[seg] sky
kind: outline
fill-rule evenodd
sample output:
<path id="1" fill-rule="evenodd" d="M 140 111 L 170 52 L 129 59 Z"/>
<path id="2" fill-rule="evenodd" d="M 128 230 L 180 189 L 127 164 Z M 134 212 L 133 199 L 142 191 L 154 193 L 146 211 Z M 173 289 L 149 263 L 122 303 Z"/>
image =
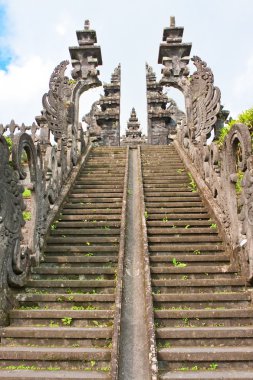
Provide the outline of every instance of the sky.
<path id="1" fill-rule="evenodd" d="M 97 33 L 97 39 L 102 51 L 103 65 L 99 68 L 101 82 L 108 82 L 115 67 L 121 62 L 122 69 L 121 106 L 121 130 L 125 129 L 132 107 L 135 107 L 144 133 L 147 123 L 145 69 L 145 61 L 152 65 L 159 80 L 162 66 L 157 64 L 159 45 L 162 39 L 163 28 L 169 26 L 171 16 L 176 16 L 176 25 L 185 27 L 184 42 L 192 42 L 193 46 L 191 54 L 200 56 L 213 70 L 216 85 L 221 89 L 222 103 L 234 118 L 242 111 L 253 106 L 253 0 L 95 0 L 0 0 L 0 124 L 7 124 L 13 119 L 18 123 L 32 124 L 36 116 L 40 114 L 42 107 L 41 99 L 44 93 L 48 91 L 49 78 L 55 66 L 65 59 L 70 59 L 68 47 L 77 45 L 76 30 L 83 29 L 84 21 L 89 18 L 92 27 Z M 104 92 L 101 87 L 84 93 L 80 103 L 80 118 L 88 112 L 93 102 Z M 176 98 L 181 108 L 184 108 L 182 95 L 175 90 L 168 90 L 168 96 Z"/>

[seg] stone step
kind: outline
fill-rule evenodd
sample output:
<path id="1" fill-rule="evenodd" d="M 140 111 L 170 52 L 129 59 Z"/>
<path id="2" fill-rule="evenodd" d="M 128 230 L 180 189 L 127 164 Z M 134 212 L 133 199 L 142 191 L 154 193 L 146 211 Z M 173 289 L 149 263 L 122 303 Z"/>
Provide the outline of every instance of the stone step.
<path id="1" fill-rule="evenodd" d="M 66 235 L 66 237 L 53 236 L 49 236 L 47 239 L 47 244 L 48 246 L 54 244 L 54 245 L 59 244 L 80 244 L 86 244 L 86 245 L 91 247 L 92 249 L 93 243 L 98 244 L 98 243 L 106 245 L 107 244 L 114 243 L 118 243 L 119 241 L 119 237 L 111 236 L 91 236 L 87 235 L 83 236 L 77 236 L 71 237 L 73 236 Z"/>
<path id="2" fill-rule="evenodd" d="M 64 294 L 56 294 L 58 293 L 50 294 L 28 294 L 20 293 L 16 295 L 16 299 L 20 302 L 30 303 L 49 302 L 47 303 L 55 302 L 72 303 L 99 302 L 103 303 L 108 302 L 114 302 L 115 298 L 114 294 L 77 294 L 73 293 L 62 295 Z"/>
<path id="3" fill-rule="evenodd" d="M 66 274 L 66 275 L 70 274 L 79 275 L 87 274 L 94 275 L 100 275 L 107 274 L 105 275 L 115 274 L 115 268 L 105 267 L 56 267 L 45 266 L 41 267 L 38 267 L 32 268 L 32 273 L 35 274 L 43 274 L 48 275 L 46 274 L 57 275 Z"/>
<path id="4" fill-rule="evenodd" d="M 88 209 L 91 211 L 93 211 L 95 209 L 107 209 L 105 210 L 112 209 L 120 209 L 122 208 L 122 204 L 118 202 L 115 201 L 114 203 L 86 203 L 86 199 L 84 198 L 79 198 L 77 199 L 70 199 L 70 202 L 66 202 L 64 205 L 64 209 L 77 209 L 75 208 L 82 209 Z"/>
<path id="5" fill-rule="evenodd" d="M 62 347 L 53 348 L 55 347 L 18 347 L 20 346 L 12 347 L 8 347 L 4 346 L 0 348 L 0 357 L 2 361 L 6 361 L 11 362 L 12 360 L 19 361 L 39 361 L 43 362 L 52 361 L 67 361 L 69 362 L 89 360 L 107 361 L 110 360 L 110 349 L 104 348 L 88 348 L 80 347 L 76 348 L 66 347 L 60 348 Z"/>
<path id="6" fill-rule="evenodd" d="M 117 229 L 119 232 L 120 226 L 120 221 L 114 220 L 91 220 L 83 221 L 85 220 L 79 221 L 73 221 L 69 220 L 71 221 L 59 221 L 57 225 L 56 224 L 57 229 L 61 228 L 82 229 L 82 228 L 94 230 L 92 229 L 99 229 L 101 228 L 108 229 L 108 227 L 111 229 Z"/>
<path id="7" fill-rule="evenodd" d="M 50 234 L 51 236 L 60 235 L 79 235 L 83 236 L 90 235 L 95 235 L 105 236 L 103 235 L 117 236 L 120 234 L 120 230 L 121 229 L 108 226 L 102 226 L 99 228 L 93 227 L 95 228 L 71 228 L 70 226 L 67 228 L 61 228 L 57 225 L 56 229 L 51 231 Z M 215 232 L 211 230 L 212 234 L 213 233 Z"/>
<path id="8" fill-rule="evenodd" d="M 178 329 L 168 327 L 162 328 L 158 328 L 156 331 L 156 335 L 157 339 L 164 340 L 169 340 L 172 347 L 178 346 L 193 345 L 193 344 L 197 345 L 204 344 L 208 345 L 216 343 L 225 345 L 229 343 L 234 345 L 239 346 L 245 345 L 246 341 L 252 344 L 253 336 L 253 326 L 247 326 L 243 327 L 239 326 L 234 326 L 230 327 L 206 327 L 176 328 Z"/>
<path id="9" fill-rule="evenodd" d="M 148 227 L 148 233 L 150 230 L 152 231 L 150 227 L 174 228 L 178 227 L 181 228 L 181 227 L 185 228 L 186 226 L 190 226 L 190 229 L 193 229 L 193 227 L 201 228 L 208 227 L 208 229 L 212 230 L 214 230 L 210 228 L 211 223 L 209 219 L 200 219 L 202 220 L 195 219 L 191 220 L 187 220 L 186 224 L 184 220 L 170 220 L 164 217 L 160 220 L 154 220 L 152 221 L 147 219 L 146 223 Z"/>
<path id="10" fill-rule="evenodd" d="M 176 213 L 165 211 L 162 212 L 158 209 L 159 213 L 155 213 L 151 214 L 149 211 L 147 218 L 148 222 L 153 221 L 159 221 L 165 223 L 166 223 L 166 220 L 173 221 L 182 221 L 183 224 L 184 222 L 184 225 L 190 224 L 195 220 L 205 220 L 209 221 L 210 217 L 208 213 L 204 210 L 200 213 L 193 213 L 189 210 L 188 213 L 182 213 L 182 210 L 178 209 Z M 93 216 L 92 215 L 91 219 L 95 217 Z M 64 216 L 64 219 L 66 219 L 66 216 Z"/>
<path id="11" fill-rule="evenodd" d="M 208 287 L 223 287 L 225 286 L 230 287 L 239 286 L 243 286 L 245 285 L 245 281 L 246 280 L 241 277 L 240 278 L 228 279 L 203 279 L 183 280 L 185 281 L 177 280 L 152 280 L 152 285 L 155 287 L 166 287 L 170 288 L 174 287 L 181 288 L 185 288 L 192 287 L 190 288 L 199 287 L 203 288 Z"/>
<path id="12" fill-rule="evenodd" d="M 201 275 L 212 274 L 235 273 L 239 270 L 238 269 L 237 267 L 229 266 L 204 266 L 200 265 L 196 266 L 188 266 L 182 267 L 178 266 L 178 267 L 171 264 L 172 265 L 168 267 L 164 267 L 164 265 L 153 267 L 152 265 L 151 269 L 151 273 L 154 274 L 186 274 L 184 273 L 191 274 L 203 274 Z"/>
<path id="13" fill-rule="evenodd" d="M 101 255 L 102 253 L 106 255 L 106 254 L 110 255 L 114 253 L 118 253 L 118 247 L 115 245 L 87 245 L 77 246 L 79 245 L 74 246 L 65 244 L 66 245 L 50 245 L 46 246 L 45 251 L 48 255 L 51 252 L 60 254 L 64 252 L 66 254 L 77 254 L 82 253 Z"/>
<path id="14" fill-rule="evenodd" d="M 190 371 L 190 368 L 185 367 L 186 369 L 166 373 L 162 374 L 159 378 L 161 380 L 253 380 L 253 370 L 232 370 L 228 369 L 224 370 L 219 370 L 215 369 L 215 371 L 211 369 L 205 371 L 201 370 Z"/>
<path id="15" fill-rule="evenodd" d="M 117 258 L 114 254 L 114 256 L 99 256 L 98 254 L 94 255 L 80 256 L 62 256 L 64 255 L 56 256 L 52 255 L 48 256 L 45 256 L 44 261 L 46 263 L 55 263 L 59 264 L 72 263 L 76 264 L 76 263 L 80 264 L 81 263 L 117 263 Z"/>
<path id="16" fill-rule="evenodd" d="M 98 214 L 94 215 L 86 214 L 74 215 L 70 215 L 66 214 L 61 216 L 61 221 L 77 221 L 85 223 L 87 223 L 85 222 L 97 224 L 96 223 L 104 222 L 107 226 L 107 222 L 111 221 L 111 222 L 115 223 L 120 222 L 121 216 L 120 214 Z"/>
<path id="17" fill-rule="evenodd" d="M 80 208 L 80 205 L 79 207 L 72 210 L 65 207 L 62 210 L 62 214 L 61 218 L 64 219 L 65 216 L 70 215 L 70 216 L 83 215 L 83 218 L 92 218 L 97 217 L 95 218 L 100 219 L 100 215 L 103 219 L 103 217 L 114 216 L 118 218 L 120 218 L 121 214 L 121 208 L 115 209 L 92 209 L 92 212 L 90 209 Z"/>
<path id="18" fill-rule="evenodd" d="M 37 288 L 46 288 L 44 289 L 50 288 L 50 289 L 54 288 L 58 289 L 59 288 L 75 288 L 79 289 L 94 288 L 114 288 L 115 286 L 115 281 L 113 280 L 68 280 L 64 279 L 50 280 L 44 281 L 46 280 L 31 280 L 31 279 L 27 281 L 27 285 L 28 287 Z"/>
<path id="19" fill-rule="evenodd" d="M 172 362 L 197 363 L 206 362 L 210 363 L 211 362 L 226 362 L 228 368 L 233 365 L 233 361 L 243 363 L 241 362 L 253 361 L 253 348 L 251 347 L 191 347 L 178 347 L 174 348 L 164 348 L 158 350 L 158 360 L 164 360 Z"/>
<path id="20" fill-rule="evenodd" d="M 224 254 L 218 254 L 216 253 L 211 255 L 209 254 L 199 254 L 200 250 L 196 255 L 193 250 L 192 253 L 193 254 L 189 254 L 185 255 L 185 254 L 180 255 L 180 261 L 186 263 L 203 265 L 204 262 L 206 266 L 208 262 L 212 266 L 214 262 L 218 262 L 223 264 L 225 263 L 229 264 L 229 256 Z M 152 264 L 152 268 L 154 264 L 155 263 L 159 263 L 156 265 L 160 265 L 161 261 L 163 263 L 168 263 L 170 264 L 175 256 L 172 254 L 166 254 L 162 255 L 158 254 L 153 254 L 151 255 L 150 256 L 150 261 Z"/>
<path id="21" fill-rule="evenodd" d="M 167 243 L 171 243 L 180 245 L 186 243 L 205 243 L 207 244 L 212 242 L 217 243 L 222 243 L 222 242 L 221 238 L 217 235 L 208 235 L 210 234 L 202 235 L 197 235 L 175 234 L 177 235 L 170 236 L 166 236 L 162 235 L 158 236 L 148 236 L 148 242 L 150 243 L 150 247 L 152 247 L 151 243 L 160 243 L 162 244 Z M 58 241 L 63 241 L 59 239 L 65 239 L 63 238 L 57 238 Z M 68 238 L 69 240 L 70 242 L 70 238 Z M 51 239 L 50 242 L 52 241 Z"/>
<path id="22" fill-rule="evenodd" d="M 188 224 L 183 228 L 178 228 L 175 226 L 169 226 L 161 228 L 157 227 L 150 228 L 148 229 L 148 233 L 150 237 L 154 235 L 179 235 L 177 234 L 184 235 L 214 235 L 218 234 L 218 232 L 217 228 L 204 227 L 194 226 Z"/>
<path id="23" fill-rule="evenodd" d="M 90 328 L 60 327 L 55 328 L 53 327 L 8 327 L 0 329 L 0 334 L 1 338 L 28 338 L 49 339 L 104 339 L 110 339 L 112 336 L 112 328 Z"/>
<path id="24" fill-rule="evenodd" d="M 191 244 L 183 244 L 185 243 L 176 244 L 170 243 L 172 244 L 151 244 L 149 247 L 149 251 L 152 252 L 166 252 L 170 251 L 177 252 L 182 252 L 185 254 L 189 252 L 193 252 L 199 250 L 200 252 L 209 251 L 215 251 L 213 252 L 222 251 L 223 249 L 223 245 L 218 243 L 213 244 L 209 244 L 195 242 Z"/>
<path id="25" fill-rule="evenodd" d="M 27 380 L 35 380 L 33 379 L 48 380 L 52 379 L 61 380 L 73 380 L 78 379 L 82 380 L 84 379 L 99 380 L 101 379 L 106 380 L 110 380 L 111 378 L 108 373 L 99 372 L 95 371 L 85 371 L 85 378 L 84 375 L 84 371 L 76 371 L 72 370 L 72 371 L 56 369 L 58 367 L 52 367 L 52 369 L 47 371 L 48 370 L 17 370 L 19 369 L 13 370 L 2 370 L 0 365 L 0 380 L 14 380 L 18 379 Z M 16 367 L 19 368 L 19 366 Z"/>

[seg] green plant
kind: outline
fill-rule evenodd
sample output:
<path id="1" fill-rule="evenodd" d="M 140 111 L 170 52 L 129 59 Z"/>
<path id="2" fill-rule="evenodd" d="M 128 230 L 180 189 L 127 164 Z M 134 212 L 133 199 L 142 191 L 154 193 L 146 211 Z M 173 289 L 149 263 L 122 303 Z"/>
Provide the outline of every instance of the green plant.
<path id="1" fill-rule="evenodd" d="M 93 253 L 88 253 L 83 255 L 86 256 L 90 257 L 94 255 Z"/>
<path id="2" fill-rule="evenodd" d="M 32 212 L 27 211 L 23 211 L 23 219 L 26 221 L 30 221 L 32 216 L 31 213 Z"/>
<path id="3" fill-rule="evenodd" d="M 168 222 L 168 218 L 166 217 L 165 216 L 162 220 L 164 223 Z"/>
<path id="4" fill-rule="evenodd" d="M 55 322 L 52 320 L 51 320 L 49 324 L 49 327 L 53 328 L 58 327 L 59 327 L 59 323 Z"/>
<path id="5" fill-rule="evenodd" d="M 9 137 L 5 137 L 5 139 L 7 143 L 9 150 L 10 153 L 12 153 L 13 142 L 11 138 Z"/>
<path id="6" fill-rule="evenodd" d="M 148 219 L 148 212 L 146 211 L 145 210 L 144 215 L 145 219 Z"/>
<path id="7" fill-rule="evenodd" d="M 73 79 L 69 79 L 68 82 L 69 85 L 74 85 L 78 82 L 77 81 Z"/>
<path id="8" fill-rule="evenodd" d="M 237 173 L 237 180 L 235 186 L 237 196 L 238 195 L 240 195 L 242 191 L 242 182 L 244 175 L 244 173 L 243 172 L 239 170 Z"/>
<path id="9" fill-rule="evenodd" d="M 187 225 L 183 228 L 187 229 L 190 228 L 190 225 Z"/>
<path id="10" fill-rule="evenodd" d="M 216 363 L 212 363 L 210 364 L 208 369 L 211 370 L 216 370 L 218 368 L 218 364 Z"/>
<path id="11" fill-rule="evenodd" d="M 184 171 L 184 169 L 179 169 L 178 168 L 177 173 L 182 174 Z"/>
<path id="12" fill-rule="evenodd" d="M 212 229 L 216 229 L 217 228 L 217 224 L 213 223 L 210 225 L 211 230 Z"/>
<path id="13" fill-rule="evenodd" d="M 189 184 L 188 188 L 192 191 L 190 192 L 197 192 L 197 187 L 196 183 L 193 178 L 192 174 L 189 172 L 188 171 L 188 176 L 190 181 Z"/>
<path id="14" fill-rule="evenodd" d="M 179 267 L 182 268 L 187 266 L 187 264 L 176 260 L 176 258 L 174 258 L 172 259 L 172 263 L 175 267 Z"/>
<path id="15" fill-rule="evenodd" d="M 65 317 L 61 319 L 61 320 L 63 324 L 63 325 L 70 326 L 72 324 L 73 320 L 73 318 L 69 317 Z"/>
<path id="16" fill-rule="evenodd" d="M 23 198 L 30 198 L 31 196 L 31 191 L 29 189 L 25 188 L 25 189 L 22 195 L 23 195 Z"/>
<path id="17" fill-rule="evenodd" d="M 201 251 L 199 250 L 195 250 L 194 249 L 193 254 L 198 255 L 202 254 L 201 253 Z"/>

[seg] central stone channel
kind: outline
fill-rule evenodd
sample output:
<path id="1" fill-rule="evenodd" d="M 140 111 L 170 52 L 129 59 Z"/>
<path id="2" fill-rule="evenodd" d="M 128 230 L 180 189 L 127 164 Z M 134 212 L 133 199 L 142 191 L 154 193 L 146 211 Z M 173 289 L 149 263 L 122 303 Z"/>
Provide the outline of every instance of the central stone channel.
<path id="1" fill-rule="evenodd" d="M 123 291 L 122 310 L 119 361 L 119 380 L 147 380 L 150 378 L 149 371 L 149 361 L 148 342 L 146 318 L 145 295 L 143 267 L 143 250 L 141 220 L 140 207 L 139 181 L 138 174 L 138 151 L 134 148 L 129 148 L 129 167 L 127 207 L 125 259 L 124 264 Z"/>

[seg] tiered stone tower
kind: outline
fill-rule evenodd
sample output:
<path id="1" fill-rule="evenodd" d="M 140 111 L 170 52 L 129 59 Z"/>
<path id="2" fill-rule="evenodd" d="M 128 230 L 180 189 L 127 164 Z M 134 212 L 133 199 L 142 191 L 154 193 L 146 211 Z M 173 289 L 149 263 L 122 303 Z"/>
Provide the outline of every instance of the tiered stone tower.
<path id="1" fill-rule="evenodd" d="M 104 90 L 104 94 L 98 101 L 94 102 L 89 113 L 83 117 L 83 121 L 87 122 L 88 128 L 88 133 L 94 142 L 95 141 L 101 145 L 114 146 L 120 146 L 120 102 L 121 68 L 120 63 L 115 69 L 111 77 L 111 82 L 103 85 Z"/>
<path id="2" fill-rule="evenodd" d="M 142 133 L 141 129 L 140 128 L 140 124 L 137 117 L 136 113 L 135 108 L 132 108 L 132 109 L 129 120 L 127 124 L 127 126 L 126 135 L 122 137 L 122 141 L 121 145 L 137 145 L 141 144 L 146 143 L 146 138 Z"/>
<path id="3" fill-rule="evenodd" d="M 168 97 L 163 91 L 163 86 L 156 79 L 156 75 L 153 70 L 152 67 L 146 64 L 146 73 L 147 95 L 148 123 L 148 143 L 154 145 L 167 145 L 170 140 L 170 136 L 176 133 L 176 127 L 183 117 L 184 113 L 178 109 L 176 102 Z"/>

